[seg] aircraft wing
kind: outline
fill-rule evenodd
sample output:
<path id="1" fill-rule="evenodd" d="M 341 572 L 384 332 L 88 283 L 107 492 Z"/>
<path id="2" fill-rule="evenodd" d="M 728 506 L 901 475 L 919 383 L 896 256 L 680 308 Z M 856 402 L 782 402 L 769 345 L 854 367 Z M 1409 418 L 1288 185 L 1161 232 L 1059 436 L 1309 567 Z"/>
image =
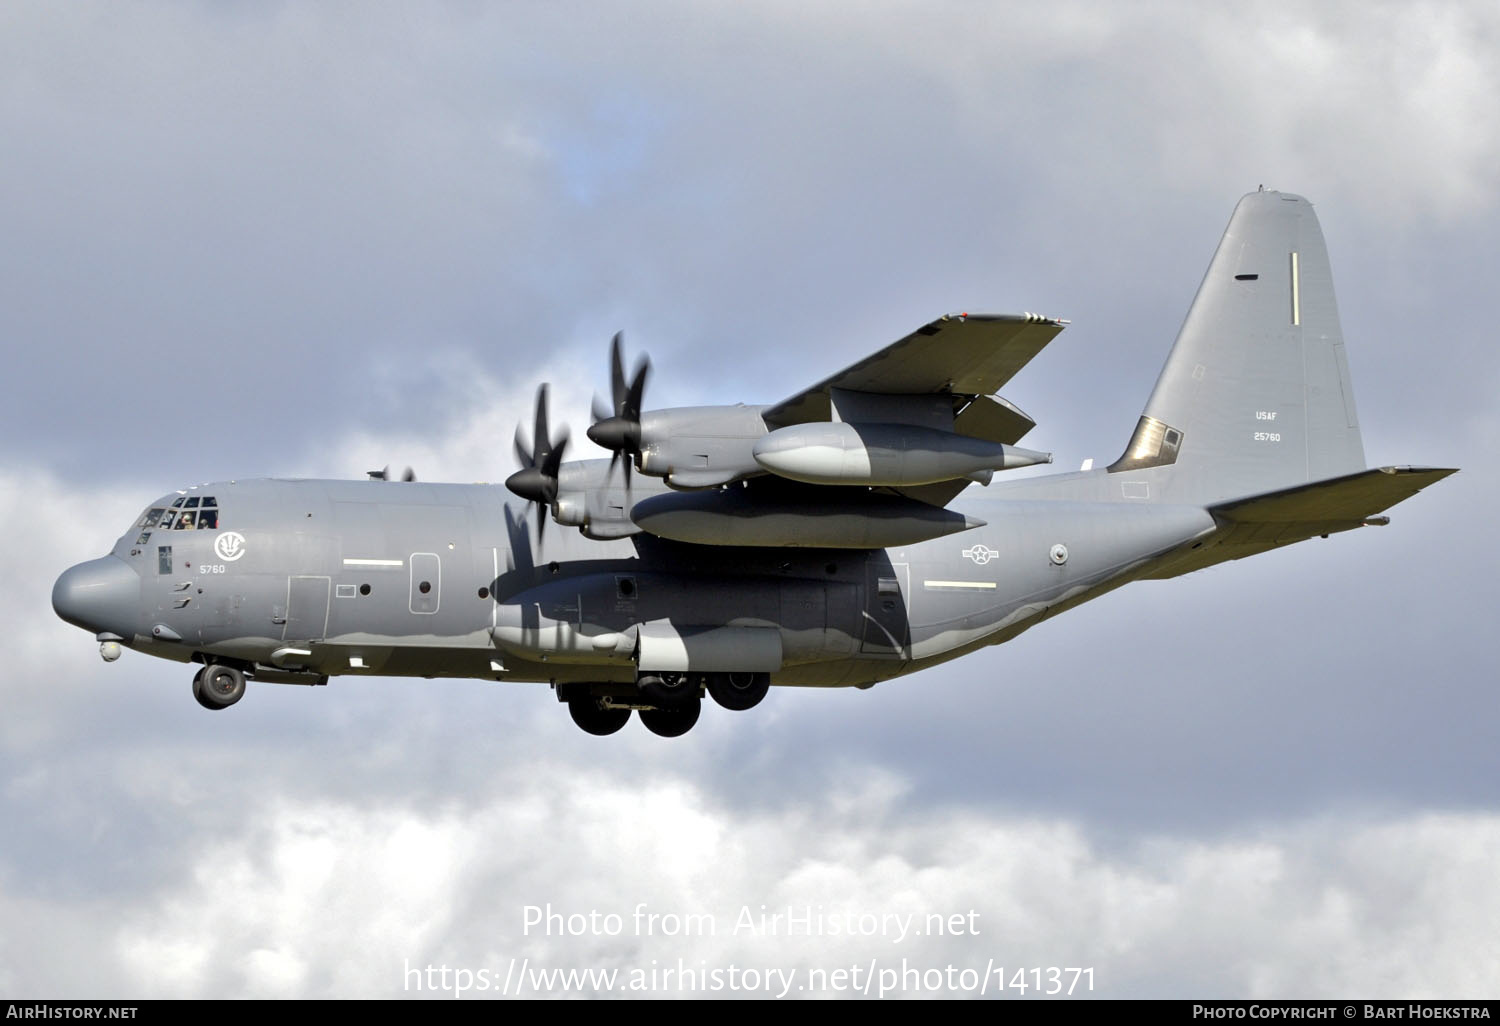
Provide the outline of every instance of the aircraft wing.
<path id="1" fill-rule="evenodd" d="M 765 420 L 772 428 L 832 419 L 830 388 L 885 395 L 936 395 L 949 393 L 967 398 L 992 395 L 1060 333 L 1066 322 L 1029 313 L 1018 315 L 955 314 L 941 317 L 826 379 L 762 412 Z M 1024 428 L 1032 426 L 1028 417 Z"/>

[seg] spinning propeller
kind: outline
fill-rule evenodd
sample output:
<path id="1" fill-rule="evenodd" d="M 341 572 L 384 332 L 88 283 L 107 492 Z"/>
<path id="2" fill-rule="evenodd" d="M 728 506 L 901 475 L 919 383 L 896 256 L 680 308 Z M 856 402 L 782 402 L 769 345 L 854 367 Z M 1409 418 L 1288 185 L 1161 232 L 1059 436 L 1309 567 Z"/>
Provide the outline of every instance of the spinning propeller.
<path id="1" fill-rule="evenodd" d="M 391 471 L 390 465 L 386 465 L 383 469 L 378 470 L 367 471 L 368 477 L 373 480 L 388 481 L 392 480 L 390 471 Z M 406 467 L 398 480 L 402 482 L 410 483 L 416 481 L 416 475 L 412 467 Z"/>
<path id="2" fill-rule="evenodd" d="M 516 456 L 522 468 L 506 479 L 506 487 L 516 495 L 549 508 L 558 496 L 558 473 L 569 438 L 567 428 L 563 428 L 557 438 L 553 439 L 549 429 L 548 406 L 548 386 L 542 383 L 537 394 L 533 440 L 530 446 L 525 443 L 522 428 L 518 425 L 514 441 Z M 538 542 L 542 538 L 549 515 L 545 508 L 538 520 Z"/>
<path id="3" fill-rule="evenodd" d="M 621 333 L 615 333 L 611 346 L 611 381 L 613 409 L 605 406 L 596 395 L 593 410 L 595 420 L 586 433 L 591 440 L 614 453 L 610 466 L 611 472 L 616 462 L 623 459 L 625 482 L 628 488 L 634 459 L 641 455 L 641 407 L 644 389 L 650 370 L 650 361 L 643 354 L 636 365 L 633 377 L 627 385 L 624 368 Z"/>

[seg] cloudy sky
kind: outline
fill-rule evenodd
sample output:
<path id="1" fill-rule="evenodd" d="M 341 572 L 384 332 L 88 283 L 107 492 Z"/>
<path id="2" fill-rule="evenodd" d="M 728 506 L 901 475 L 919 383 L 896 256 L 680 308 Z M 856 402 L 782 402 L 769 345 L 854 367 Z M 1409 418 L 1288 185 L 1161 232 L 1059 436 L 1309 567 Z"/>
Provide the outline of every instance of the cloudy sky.
<path id="1" fill-rule="evenodd" d="M 1500 349 L 1495 348 L 1500 20 L 1492 3 L 1360 3 L 1314 5 L 1028 4 L 7 4 L 0 8 L 0 400 L 3 611 L 11 640 L 0 687 L 0 996 L 394 996 L 414 992 L 405 968 L 646 968 L 756 969 L 1090 967 L 1101 996 L 1496 996 L 1500 989 L 1500 767 L 1493 634 Z M 667 743 L 634 726 L 608 740 L 583 736 L 542 686 L 378 679 L 311 689 L 262 687 L 222 716 L 196 706 L 184 668 L 131 653 L 105 666 L 91 638 L 53 617 L 47 594 L 62 568 L 103 552 L 151 497 L 191 482 L 262 475 L 360 476 L 368 467 L 413 465 L 424 480 L 501 480 L 511 469 L 510 436 L 541 379 L 578 429 L 616 329 L 654 358 L 651 404 L 777 400 L 948 310 L 1039 311 L 1073 323 L 1006 391 L 1040 426 L 1026 441 L 1068 464 L 1121 451 L 1236 199 L 1261 184 L 1314 199 L 1328 240 L 1369 462 L 1462 466 L 1464 472 L 1393 511 L 1393 523 L 1167 582 L 1138 584 L 962 661 L 865 692 L 776 693 L 750 715 L 709 709 L 692 735 Z M 731 932 L 740 911 L 813 906 L 832 916 L 976 913 L 977 937 L 793 937 Z M 527 934 L 525 907 L 626 916 L 620 937 Z M 640 936 L 629 916 L 634 909 L 712 917 L 714 938 Z"/>

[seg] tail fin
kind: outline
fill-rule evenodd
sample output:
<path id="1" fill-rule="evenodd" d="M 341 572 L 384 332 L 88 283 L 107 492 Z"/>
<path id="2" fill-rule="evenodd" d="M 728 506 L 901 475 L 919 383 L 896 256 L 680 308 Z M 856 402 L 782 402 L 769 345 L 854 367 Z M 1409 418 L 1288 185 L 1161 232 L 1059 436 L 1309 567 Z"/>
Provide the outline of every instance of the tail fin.
<path id="1" fill-rule="evenodd" d="M 1138 478 L 1154 500 L 1204 504 L 1281 489 L 1365 470 L 1365 461 L 1324 240 L 1311 204 L 1303 197 L 1270 191 L 1247 194 L 1238 204 L 1125 453 L 1108 470 Z"/>

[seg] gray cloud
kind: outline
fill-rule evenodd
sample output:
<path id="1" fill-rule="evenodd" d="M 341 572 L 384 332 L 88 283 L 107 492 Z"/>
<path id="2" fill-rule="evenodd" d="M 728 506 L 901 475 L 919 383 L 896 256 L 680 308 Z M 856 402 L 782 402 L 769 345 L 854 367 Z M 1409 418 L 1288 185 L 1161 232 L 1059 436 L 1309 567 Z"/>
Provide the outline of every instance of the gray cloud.
<path id="1" fill-rule="evenodd" d="M 1483 996 L 1494 983 L 1488 909 L 1498 899 L 1488 857 L 1498 828 L 1492 815 L 1298 821 L 1212 842 L 1148 836 L 1124 851 L 1103 850 L 1067 820 L 978 814 L 946 805 L 914 813 L 901 804 L 901 778 L 863 766 L 809 800 L 792 799 L 767 812 L 732 807 L 674 773 L 644 783 L 602 782 L 586 767 L 544 762 L 502 770 L 460 802 L 420 807 L 389 794 L 379 806 L 251 789 L 248 777 L 226 788 L 243 815 L 220 832 L 199 831 L 175 878 L 119 896 L 34 901 L 0 889 L 0 905 L 18 919 L 47 915 L 43 946 L 10 938 L 5 957 L 14 979 L 52 993 L 97 989 L 121 996 L 427 994 L 426 966 L 488 971 L 495 987 L 514 957 L 542 970 L 590 967 L 628 972 L 658 966 L 777 968 L 805 984 L 811 972 L 868 964 L 985 970 L 988 963 L 1092 966 L 1094 993 L 1117 995 Z M 92 936 L 88 965 L 48 954 Z M 931 936 L 931 914 L 963 928 L 959 936 Z M 671 933 L 689 915 L 696 917 L 691 938 Z M 154 787 L 171 792 L 171 779 L 148 769 Z"/>

